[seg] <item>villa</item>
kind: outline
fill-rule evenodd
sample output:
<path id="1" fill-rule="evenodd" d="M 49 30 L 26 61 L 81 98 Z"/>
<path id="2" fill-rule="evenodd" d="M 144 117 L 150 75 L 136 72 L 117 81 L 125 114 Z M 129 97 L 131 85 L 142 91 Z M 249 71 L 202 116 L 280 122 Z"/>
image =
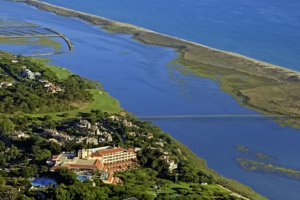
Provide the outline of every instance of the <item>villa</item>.
<path id="1" fill-rule="evenodd" d="M 54 138 L 61 141 L 67 141 L 71 139 L 72 138 L 68 135 L 60 133 L 55 129 L 44 129 L 42 135 L 46 137 Z"/>
<path id="2" fill-rule="evenodd" d="M 47 80 L 39 80 L 39 82 L 43 84 L 44 88 L 48 89 L 47 90 L 47 92 L 52 93 L 52 94 L 57 93 L 63 90 L 57 85 L 56 85 L 53 83 Z"/>
<path id="3" fill-rule="evenodd" d="M 106 132 L 100 132 L 99 139 L 98 137 L 100 143 L 101 142 L 112 142 L 113 140 L 112 135 L 110 133 Z"/>
<path id="4" fill-rule="evenodd" d="M 79 138 L 77 141 L 77 143 L 85 142 L 85 143 L 97 145 L 99 144 L 99 142 L 113 142 L 112 133 L 107 131 L 106 130 L 104 127 L 100 126 L 100 128 L 98 127 L 99 123 L 92 124 L 92 123 L 87 120 L 80 120 L 78 124 L 76 125 L 81 128 L 86 130 L 83 132 L 87 133 L 85 134 L 90 136 L 88 136 Z"/>
<path id="5" fill-rule="evenodd" d="M 87 120 L 80 120 L 78 124 L 79 127 L 84 128 L 90 129 L 92 126 L 92 124 Z"/>
<path id="6" fill-rule="evenodd" d="M 132 122 L 128 122 L 125 118 L 125 120 L 123 120 L 122 124 L 127 127 L 132 127 L 133 125 L 133 123 Z"/>
<path id="7" fill-rule="evenodd" d="M 172 171 L 178 168 L 178 164 L 176 164 L 176 162 L 174 160 L 170 159 L 169 155 L 164 155 L 160 157 L 160 158 L 166 162 L 169 166 L 169 171 Z"/>
<path id="8" fill-rule="evenodd" d="M 13 83 L 9 82 L 0 82 L 0 88 L 10 87 L 13 86 Z"/>
<path id="9" fill-rule="evenodd" d="M 21 73 L 21 76 L 32 80 L 33 79 L 35 79 L 35 77 L 34 73 L 30 70 L 26 68 L 25 67 Z"/>
<path id="10" fill-rule="evenodd" d="M 35 80 L 34 79 L 41 76 L 42 74 L 39 72 L 33 72 L 25 66 L 22 66 L 22 70 L 20 74 L 22 77 L 27 78 L 31 80 Z"/>
<path id="11" fill-rule="evenodd" d="M 29 135 L 24 133 L 25 132 L 19 131 L 15 131 L 11 134 L 13 138 L 20 139 L 26 139 L 30 137 Z"/>

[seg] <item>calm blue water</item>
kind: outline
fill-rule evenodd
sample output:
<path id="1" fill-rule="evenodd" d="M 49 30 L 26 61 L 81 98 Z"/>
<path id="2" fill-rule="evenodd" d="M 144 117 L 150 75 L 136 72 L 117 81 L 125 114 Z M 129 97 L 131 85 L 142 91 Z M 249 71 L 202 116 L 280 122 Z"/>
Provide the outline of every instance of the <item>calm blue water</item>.
<path id="1" fill-rule="evenodd" d="M 33 186 L 38 187 L 44 187 L 52 185 L 55 186 L 57 184 L 55 180 L 54 179 L 46 178 L 38 178 L 34 179 L 31 183 Z"/>
<path id="2" fill-rule="evenodd" d="M 220 91 L 218 84 L 213 81 L 189 75 L 182 75 L 172 66 L 167 66 L 168 62 L 176 57 L 176 53 L 171 49 L 156 46 L 144 45 L 133 40 L 128 35 L 107 33 L 80 20 L 58 16 L 21 4 L 0 0 L 0 12 L 2 16 L 24 20 L 52 28 L 68 36 L 75 45 L 75 51 L 71 53 L 56 55 L 50 57 L 54 64 L 63 66 L 78 74 L 101 82 L 110 94 L 120 100 L 122 107 L 139 115 L 156 114 L 185 114 L 218 113 L 254 113 L 254 111 L 239 106 L 231 96 Z M 275 164 L 293 168 L 300 170 L 299 146 L 300 142 L 300 131 L 291 128 L 281 127 L 271 121 L 200 121 L 184 120 L 182 121 L 157 121 L 156 123 L 166 131 L 193 150 L 199 156 L 207 160 L 208 166 L 225 176 L 237 180 L 250 186 L 258 192 L 272 199 L 290 199 L 298 200 L 300 196 L 300 181 L 294 180 L 273 175 L 254 172 L 245 172 L 235 163 L 236 158 L 244 155 L 234 149 L 234 145 L 239 144 L 244 145 L 259 152 L 263 152 L 276 158 Z M 17 51 L 17 46 L 8 50 L 13 52 Z"/>
<path id="3" fill-rule="evenodd" d="M 51 47 L 47 46 L 44 46 L 32 44 L 21 45 L 7 44 L 0 44 L 0 49 L 4 51 L 8 51 L 13 48 L 15 49 L 15 54 L 20 54 L 29 56 L 32 55 L 37 54 L 41 54 L 54 53 L 55 50 Z"/>
<path id="4" fill-rule="evenodd" d="M 66 7 L 103 16 L 112 19 L 130 23 L 157 31 L 208 45 L 214 47 L 239 53 L 247 56 L 288 67 L 300 71 L 300 0 L 150 0 L 108 0 L 91 0 L 87 1 L 77 0 L 59 0 L 45 0 L 45 1 Z"/>
<path id="5" fill-rule="evenodd" d="M 77 175 L 77 180 L 82 181 L 80 182 L 84 182 L 87 181 L 91 179 L 91 176 L 83 175 L 79 175 L 78 177 Z"/>
<path id="6" fill-rule="evenodd" d="M 17 44 L 19 45 L 11 44 L 0 44 L 0 49 L 4 51 L 9 51 L 10 49 L 14 49 L 14 53 L 17 54 L 21 54 L 25 56 L 30 56 L 38 54 L 53 54 L 56 52 L 58 53 L 69 52 L 68 46 L 67 45 L 64 40 L 63 40 L 60 38 L 53 38 L 52 41 L 61 43 L 61 47 L 60 49 L 56 49 L 50 46 L 46 46 L 37 44 Z M 1 18 L 1 14 L 0 16 Z"/>

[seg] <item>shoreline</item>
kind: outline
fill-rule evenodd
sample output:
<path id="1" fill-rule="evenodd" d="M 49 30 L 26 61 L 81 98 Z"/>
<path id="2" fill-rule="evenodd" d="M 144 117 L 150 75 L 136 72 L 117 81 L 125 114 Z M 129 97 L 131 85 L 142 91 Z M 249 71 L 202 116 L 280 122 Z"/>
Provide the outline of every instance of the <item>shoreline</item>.
<path id="1" fill-rule="evenodd" d="M 162 46 L 174 49 L 178 55 L 172 62 L 175 64 L 179 64 L 194 75 L 215 80 L 220 84 L 220 89 L 231 95 L 240 105 L 257 111 L 262 114 L 274 115 L 287 115 L 296 116 L 300 115 L 300 100 L 298 97 L 300 94 L 300 72 L 253 59 L 239 54 L 220 50 L 193 42 L 163 34 L 133 25 L 121 22 L 113 21 L 103 17 L 54 5 L 36 0 L 11 0 L 9 1 L 20 2 L 61 16 L 78 18 L 82 20 L 109 32 L 127 34 L 131 35 L 133 39 L 145 44 Z M 285 125 L 300 129 L 300 120 L 286 120 L 280 125 Z"/>
<path id="2" fill-rule="evenodd" d="M 300 82 L 300 72 L 281 66 L 273 64 L 263 61 L 248 57 L 238 53 L 228 51 L 215 48 L 202 44 L 162 33 L 134 25 L 128 23 L 115 21 L 101 16 L 80 11 L 59 6 L 41 1 L 37 0 L 10 0 L 12 1 L 25 3 L 35 7 L 39 9 L 49 11 L 54 13 L 58 15 L 78 18 L 88 22 L 95 25 L 99 25 L 105 30 L 112 31 L 108 26 L 116 26 L 120 28 L 125 28 L 134 29 L 142 32 L 155 34 L 155 35 L 164 37 L 191 45 L 199 47 L 204 48 L 208 51 L 220 53 L 242 59 L 246 61 L 253 62 L 253 64 L 260 65 L 261 68 L 272 69 L 278 69 L 283 70 L 279 73 L 288 73 L 288 76 L 296 76 Z M 135 37 L 134 33 L 129 33 L 135 30 L 119 30 L 120 33 L 131 34 Z M 176 46 L 168 46 L 176 49 Z M 160 45 L 154 43 L 152 45 Z M 68 13 L 62 13 L 64 12 L 70 12 Z M 90 19 L 84 18 L 89 17 Z M 113 24 L 106 24 L 111 23 Z"/>
<path id="3" fill-rule="evenodd" d="M 189 148 L 183 145 L 179 142 L 173 138 L 179 144 L 186 150 L 184 150 L 189 156 L 189 158 L 195 160 L 195 162 L 199 163 L 200 161 L 201 165 L 198 167 L 203 167 L 217 178 L 219 184 L 220 184 L 224 187 L 230 190 L 233 194 L 237 194 L 238 197 L 240 193 L 240 195 L 245 198 L 243 199 L 249 199 L 245 197 L 247 197 L 255 199 L 264 199 L 263 197 L 256 193 L 248 186 L 242 184 L 234 180 L 233 180 L 226 178 L 223 177 L 213 170 L 207 167 L 206 164 L 205 160 L 204 160 L 200 158 L 195 154 L 189 150 Z"/>
<path id="4" fill-rule="evenodd" d="M 162 135 L 165 135 L 171 139 L 176 145 L 180 151 L 183 156 L 188 160 L 195 163 L 195 168 L 204 172 L 213 177 L 215 181 L 214 184 L 227 191 L 232 196 L 238 197 L 239 199 L 246 200 L 254 199 L 261 200 L 266 198 L 261 196 L 248 186 L 242 184 L 237 181 L 224 177 L 218 173 L 214 170 L 208 167 L 205 160 L 199 157 L 189 149 L 189 147 L 183 144 L 174 138 L 169 134 L 163 131 Z M 47 116 L 51 116 L 51 120 L 56 121 L 61 121 L 73 119 L 77 119 L 79 117 L 72 112 L 79 113 L 88 113 L 95 109 L 95 104 L 89 109 L 64 111 L 51 113 L 25 114 L 24 112 L 23 116 L 26 116 L 39 121 L 40 123 L 40 118 Z M 41 59 L 35 58 L 29 58 L 33 62 L 45 64 L 44 67 L 49 69 L 54 72 L 59 79 L 64 80 L 68 78 L 68 76 L 72 75 L 73 73 L 66 69 L 61 67 L 47 64 L 48 60 Z M 112 112 L 105 111 L 111 113 L 117 112 L 121 114 L 125 114 L 132 115 L 135 119 L 135 115 L 123 110 L 119 104 L 115 106 L 121 110 Z M 0 54 L 13 55 L 13 54 L 8 53 L 0 51 Z M 63 116 L 58 116 L 66 113 L 69 115 Z M 14 116 L 8 116 L 8 114 L 4 114 L 4 116 L 12 117 Z M 103 89 L 102 92 L 108 95 Z M 98 95 L 99 90 L 95 90 Z M 98 108 L 98 109 L 103 111 L 103 108 Z M 96 83 L 100 85 L 100 83 Z"/>
<path id="5" fill-rule="evenodd" d="M 264 62 L 257 61 L 253 59 L 245 57 L 241 55 L 233 53 L 228 52 L 215 49 L 208 47 L 205 46 L 197 43 L 189 42 L 191 41 L 186 41 L 182 39 L 169 36 L 152 31 L 138 27 L 129 25 L 130 24 L 121 23 L 122 26 L 127 25 L 125 26 L 130 26 L 130 28 L 134 28 L 139 30 L 137 31 L 144 31 L 155 34 L 159 34 L 160 36 L 169 37 L 169 38 L 177 40 L 183 42 L 189 43 L 190 45 L 194 45 L 199 46 L 203 48 L 207 48 L 211 51 L 216 51 L 220 52 L 225 53 L 231 56 L 239 56 L 244 59 L 244 58 L 249 59 L 249 61 L 257 62 L 261 64 L 264 64 L 264 63 Z M 286 72 L 289 73 L 294 73 L 298 74 L 298 73 L 288 69 L 283 68 L 278 66 L 278 67 L 288 71 Z M 265 64 L 267 64 L 271 66 L 269 67 L 277 67 L 270 64 L 266 63 Z M 37 2 L 35 1 L 29 0 L 32 2 Z M 119 24 L 114 24 L 117 26 L 119 26 Z M 171 47 L 175 49 L 177 48 L 175 47 Z M 119 23 L 117 22 L 112 22 L 115 23 Z M 110 30 L 108 29 L 106 29 L 106 30 Z M 135 37 L 134 34 L 133 37 Z M 20 1 L 23 2 L 25 1 Z M 83 12 L 78 12 L 81 13 Z M 38 1 L 37 3 L 39 3 Z M 104 17 L 103 19 L 105 19 Z M 82 20 L 84 20 L 83 18 Z M 108 20 L 107 18 L 106 20 Z M 105 30 L 105 26 L 104 28 Z M 131 34 L 130 32 L 129 34 Z"/>
<path id="6" fill-rule="evenodd" d="M 197 76 L 213 79 L 219 82 L 221 90 L 231 95 L 241 106 L 248 107 L 265 115 L 287 115 L 296 116 L 300 115 L 300 99 L 296 96 L 300 95 L 300 73 L 289 69 L 253 59 L 235 53 L 219 50 L 193 42 L 163 34 L 126 23 L 113 21 L 103 17 L 54 5 L 36 0 L 11 0 L 15 2 L 19 2 L 62 16 L 78 18 L 99 27 L 104 30 L 114 33 L 119 33 L 132 35 L 132 38 L 145 44 L 162 46 L 174 49 L 178 55 L 174 61 Z M 285 125 L 300 129 L 300 120 L 286 120 L 280 125 Z"/>

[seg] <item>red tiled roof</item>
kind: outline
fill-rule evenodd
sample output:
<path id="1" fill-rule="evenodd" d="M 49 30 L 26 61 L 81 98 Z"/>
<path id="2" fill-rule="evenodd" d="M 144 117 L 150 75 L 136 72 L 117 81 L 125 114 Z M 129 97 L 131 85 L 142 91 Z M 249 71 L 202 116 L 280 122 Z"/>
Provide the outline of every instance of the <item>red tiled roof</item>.
<path id="1" fill-rule="evenodd" d="M 115 148 L 109 149 L 106 149 L 100 150 L 92 153 L 91 156 L 94 157 L 101 157 L 108 154 L 112 154 L 120 152 L 127 152 L 134 153 L 134 149 L 132 148 L 130 148 L 127 150 L 123 148 L 119 147 Z"/>
<path id="2" fill-rule="evenodd" d="M 130 148 L 129 147 L 128 152 L 134 152 L 136 151 L 132 148 Z"/>
<path id="3" fill-rule="evenodd" d="M 98 169 L 104 168 L 103 167 L 103 166 L 101 162 L 99 162 L 101 161 L 97 159 L 94 164 Z"/>
<path id="4" fill-rule="evenodd" d="M 113 173 L 114 172 L 121 171 L 125 168 L 123 167 L 124 168 L 118 167 L 113 167 L 115 168 L 111 168 L 110 167 L 109 172 Z M 127 168 L 127 167 L 126 166 L 126 168 Z"/>
<path id="5" fill-rule="evenodd" d="M 101 170 L 103 166 L 101 162 L 98 160 L 96 160 L 93 165 L 84 165 L 72 164 L 68 164 L 64 166 L 56 165 L 58 166 L 54 166 L 50 169 L 52 170 L 55 170 L 64 168 L 73 169 L 96 169 Z"/>
<path id="6" fill-rule="evenodd" d="M 120 152 L 127 151 L 123 148 L 119 147 L 117 148 L 109 149 L 105 149 L 97 151 L 91 154 L 91 156 L 98 157 L 99 157 L 103 156 L 107 154 L 111 154 Z"/>

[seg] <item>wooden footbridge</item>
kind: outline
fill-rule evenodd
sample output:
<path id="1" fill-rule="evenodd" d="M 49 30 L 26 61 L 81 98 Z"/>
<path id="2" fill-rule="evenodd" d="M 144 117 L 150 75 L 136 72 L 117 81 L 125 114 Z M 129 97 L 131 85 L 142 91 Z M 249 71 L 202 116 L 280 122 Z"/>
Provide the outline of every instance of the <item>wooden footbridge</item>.
<path id="1" fill-rule="evenodd" d="M 183 119 L 192 120 L 277 120 L 296 119 L 300 119 L 300 115 L 268 115 L 248 114 L 204 114 L 200 115 L 161 115 L 139 116 L 139 119 L 146 120 L 185 120 Z"/>

